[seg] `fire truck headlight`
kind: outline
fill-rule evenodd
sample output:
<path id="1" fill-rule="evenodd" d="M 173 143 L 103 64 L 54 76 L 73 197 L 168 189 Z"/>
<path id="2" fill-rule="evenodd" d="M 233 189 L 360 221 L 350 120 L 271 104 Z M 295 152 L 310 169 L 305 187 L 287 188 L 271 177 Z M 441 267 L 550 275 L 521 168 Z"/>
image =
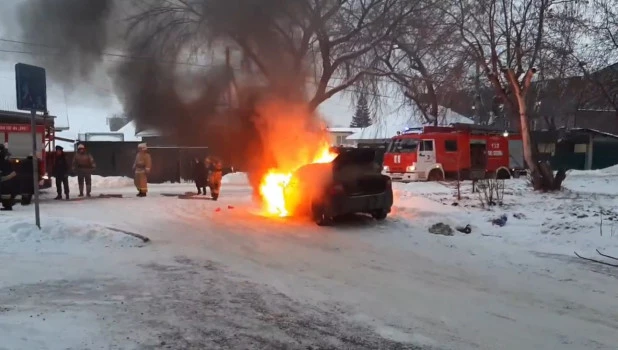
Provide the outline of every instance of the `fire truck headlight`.
<path id="1" fill-rule="evenodd" d="M 414 162 L 412 165 L 407 167 L 406 170 L 408 172 L 414 172 L 416 167 L 416 163 Z"/>
<path id="2" fill-rule="evenodd" d="M 389 166 L 383 166 L 383 171 L 385 172 L 389 172 L 390 169 Z"/>

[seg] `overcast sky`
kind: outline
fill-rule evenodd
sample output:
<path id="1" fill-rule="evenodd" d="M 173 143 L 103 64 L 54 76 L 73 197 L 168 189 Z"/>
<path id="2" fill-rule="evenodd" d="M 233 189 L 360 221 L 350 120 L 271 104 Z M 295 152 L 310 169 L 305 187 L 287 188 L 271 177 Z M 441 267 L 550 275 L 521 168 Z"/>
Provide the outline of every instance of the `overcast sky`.
<path id="1" fill-rule="evenodd" d="M 74 137 L 79 133 L 109 131 L 105 119 L 117 113 L 122 113 L 122 106 L 115 94 L 111 81 L 105 74 L 93 81 L 79 82 L 72 86 L 65 86 L 53 81 L 48 71 L 48 108 L 51 114 L 57 116 L 57 125 L 70 127 L 70 130 L 62 135 L 70 138 Z M 24 63 L 41 65 L 34 55 L 23 52 L 41 52 L 43 48 L 20 44 L 0 41 L 0 105 L 0 109 L 16 110 L 15 93 L 14 65 L 19 62 Z M 339 94 L 320 105 L 320 112 L 331 126 L 348 126 L 354 113 L 353 98 L 345 94 Z M 1 0 L 0 5 L 0 39 L 20 40 L 18 27 L 16 21 L 15 11 L 16 5 L 22 0 Z M 391 119 L 408 119 L 410 111 L 399 108 L 401 102 L 398 97 L 385 98 L 378 116 Z M 9 52 L 1 52 L 2 51 L 21 51 L 23 53 Z"/>

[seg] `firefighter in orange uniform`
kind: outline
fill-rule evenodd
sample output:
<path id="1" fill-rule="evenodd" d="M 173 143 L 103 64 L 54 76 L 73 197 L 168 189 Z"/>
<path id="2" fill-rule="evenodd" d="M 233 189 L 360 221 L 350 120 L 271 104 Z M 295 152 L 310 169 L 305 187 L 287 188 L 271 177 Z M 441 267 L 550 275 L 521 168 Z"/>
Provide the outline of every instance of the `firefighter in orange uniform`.
<path id="1" fill-rule="evenodd" d="M 138 145 L 138 152 L 133 166 L 134 174 L 134 183 L 138 191 L 137 197 L 146 197 L 148 190 L 148 181 L 147 177 L 151 170 L 152 163 L 150 154 L 147 151 L 147 143 L 142 143 Z"/>
<path id="2" fill-rule="evenodd" d="M 221 185 L 222 176 L 223 170 L 222 162 L 216 158 L 211 158 L 208 163 L 209 164 L 208 185 L 210 187 L 211 195 L 213 200 L 217 200 L 219 196 Z"/>

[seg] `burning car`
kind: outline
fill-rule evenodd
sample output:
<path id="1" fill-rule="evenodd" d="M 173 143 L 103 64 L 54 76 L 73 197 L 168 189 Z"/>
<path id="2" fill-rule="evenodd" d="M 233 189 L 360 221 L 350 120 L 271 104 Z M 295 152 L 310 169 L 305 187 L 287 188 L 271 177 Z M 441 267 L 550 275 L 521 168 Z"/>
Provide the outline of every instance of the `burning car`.
<path id="1" fill-rule="evenodd" d="M 393 202 L 393 194 L 390 177 L 381 174 L 381 167 L 376 161 L 375 151 L 370 149 L 351 149 L 343 150 L 330 162 L 305 164 L 294 172 L 284 188 L 284 195 L 287 212 L 297 216 L 309 216 L 319 225 L 328 225 L 338 216 L 355 213 L 365 213 L 370 214 L 377 220 L 384 220 L 390 212 Z"/>

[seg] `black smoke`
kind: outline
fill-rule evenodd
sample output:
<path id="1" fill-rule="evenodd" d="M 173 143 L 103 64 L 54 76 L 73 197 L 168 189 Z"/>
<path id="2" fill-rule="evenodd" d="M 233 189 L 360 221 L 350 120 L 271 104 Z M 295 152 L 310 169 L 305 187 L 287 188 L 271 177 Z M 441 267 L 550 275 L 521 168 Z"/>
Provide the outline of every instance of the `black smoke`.
<path id="1" fill-rule="evenodd" d="M 103 59 L 103 52 L 113 45 L 109 33 L 110 21 L 113 5 L 113 0 L 60 0 L 56 1 L 38 0 L 28 0 L 21 5 L 18 10 L 18 16 L 21 27 L 21 39 L 25 42 L 35 44 L 41 49 L 48 48 L 54 50 L 37 50 L 44 53 L 39 58 L 45 66 L 50 67 L 49 71 L 52 78 L 69 86 L 78 83 L 79 80 L 88 79 L 94 76 Z"/>
<path id="2" fill-rule="evenodd" d="M 304 101 L 305 63 L 297 59 L 287 42 L 282 39 L 281 30 L 295 30 L 293 21 L 303 21 L 301 2 L 294 0 L 160 0 L 139 1 L 118 0 L 26 0 L 20 9 L 22 38 L 26 41 L 43 42 L 52 47 L 61 48 L 59 53 L 45 58 L 44 62 L 52 77 L 71 86 L 85 80 L 95 80 L 104 62 L 113 81 L 115 93 L 123 103 L 125 114 L 136 122 L 139 128 L 155 128 L 164 132 L 180 145 L 202 145 L 206 143 L 223 158 L 244 160 L 253 168 L 263 168 L 274 159 L 267 154 L 266 140 L 256 124 L 257 106 L 265 99 L 274 98 L 300 102 Z M 243 79 L 241 84 L 230 67 L 222 63 L 214 64 L 203 59 L 209 51 L 221 51 L 231 41 L 237 49 L 250 48 L 253 55 L 245 58 L 253 62 L 253 67 L 262 73 L 258 79 Z M 230 91 L 233 86 L 238 104 L 232 108 L 221 106 L 221 98 Z M 173 6 L 180 6 L 184 11 L 171 11 Z"/>

